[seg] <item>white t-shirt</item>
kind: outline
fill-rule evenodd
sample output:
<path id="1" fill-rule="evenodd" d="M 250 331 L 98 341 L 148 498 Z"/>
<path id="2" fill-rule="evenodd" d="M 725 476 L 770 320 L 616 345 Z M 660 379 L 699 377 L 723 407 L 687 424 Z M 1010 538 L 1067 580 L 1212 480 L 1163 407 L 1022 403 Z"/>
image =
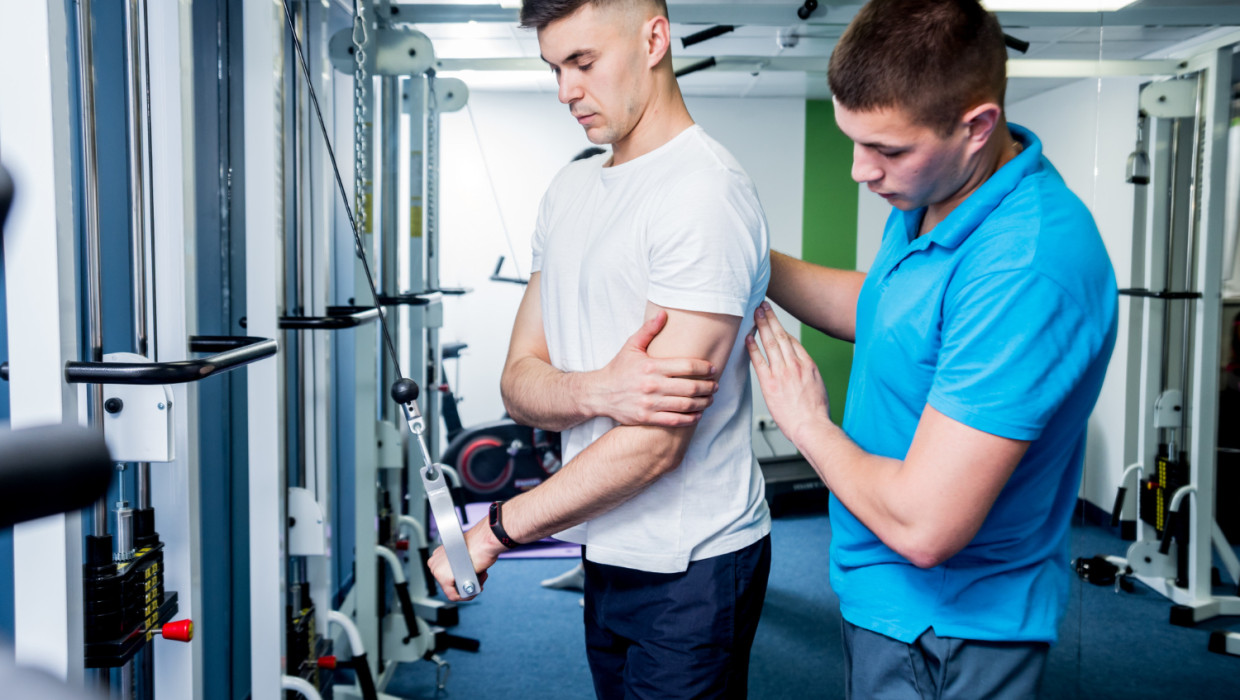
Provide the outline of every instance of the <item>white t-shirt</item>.
<path id="1" fill-rule="evenodd" d="M 609 153 L 569 164 L 555 177 L 542 202 L 533 242 L 533 271 L 541 271 L 542 316 L 551 363 L 563 371 L 591 371 L 605 366 L 643 322 L 647 301 L 669 308 L 739 316 L 743 319 L 712 405 L 704 413 L 681 465 L 617 508 L 556 536 L 585 546 L 590 561 L 652 572 L 682 572 L 690 562 L 739 550 L 761 539 L 771 529 L 763 479 L 751 447 L 751 388 L 743 335 L 752 325 L 752 313 L 765 296 L 769 275 L 769 236 L 765 217 L 752 181 L 731 155 L 696 124 L 654 151 L 618 166 L 604 168 Z M 617 424 L 600 416 L 563 432 L 563 458 L 570 460 Z"/>

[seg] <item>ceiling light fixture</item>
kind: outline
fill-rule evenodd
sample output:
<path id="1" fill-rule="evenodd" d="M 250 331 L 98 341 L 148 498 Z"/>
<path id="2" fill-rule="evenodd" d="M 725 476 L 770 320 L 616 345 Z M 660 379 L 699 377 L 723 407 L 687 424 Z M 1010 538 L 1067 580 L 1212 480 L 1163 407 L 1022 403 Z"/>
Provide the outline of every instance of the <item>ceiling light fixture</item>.
<path id="1" fill-rule="evenodd" d="M 1135 2 L 1135 0 L 982 0 L 983 6 L 990 11 L 995 12 L 1104 12 L 1117 11 Z"/>

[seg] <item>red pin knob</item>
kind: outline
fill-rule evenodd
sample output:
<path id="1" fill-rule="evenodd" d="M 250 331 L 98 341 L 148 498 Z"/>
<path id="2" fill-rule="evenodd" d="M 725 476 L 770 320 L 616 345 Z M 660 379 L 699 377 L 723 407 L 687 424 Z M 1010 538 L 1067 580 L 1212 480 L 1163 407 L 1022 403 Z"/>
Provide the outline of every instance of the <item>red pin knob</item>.
<path id="1" fill-rule="evenodd" d="M 409 548 L 409 541 L 406 539 L 402 539 L 395 542 L 395 550 L 400 551 L 407 551 Z"/>
<path id="2" fill-rule="evenodd" d="M 188 642 L 192 640 L 193 636 L 193 624 L 191 620 L 185 619 L 164 624 L 160 631 L 163 637 L 169 640 L 181 642 Z"/>
<path id="3" fill-rule="evenodd" d="M 337 656 L 323 656 L 318 658 L 317 662 L 318 668 L 333 670 L 337 668 Z"/>

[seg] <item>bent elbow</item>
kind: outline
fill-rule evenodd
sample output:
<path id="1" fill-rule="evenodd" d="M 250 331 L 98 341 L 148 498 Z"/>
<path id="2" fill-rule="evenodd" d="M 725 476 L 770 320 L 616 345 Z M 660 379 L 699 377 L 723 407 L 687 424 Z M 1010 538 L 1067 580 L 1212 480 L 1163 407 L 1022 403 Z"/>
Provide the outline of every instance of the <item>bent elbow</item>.
<path id="1" fill-rule="evenodd" d="M 936 567 L 946 562 L 963 548 L 946 537 L 936 536 L 912 537 L 900 547 L 893 547 L 897 552 L 915 566 L 921 569 L 928 569 Z"/>
<path id="2" fill-rule="evenodd" d="M 508 416 L 518 423 L 525 424 L 521 409 L 517 401 L 514 400 L 516 389 L 507 367 L 501 375 L 500 386 L 501 400 L 505 411 Z"/>
<path id="3" fill-rule="evenodd" d="M 653 481 L 677 469 L 683 461 L 688 447 L 687 442 L 681 445 L 679 440 L 674 442 L 661 444 L 652 450 L 648 469 L 649 481 Z"/>
<path id="4" fill-rule="evenodd" d="M 947 560 L 950 556 L 944 556 L 938 552 L 927 550 L 919 550 L 907 552 L 902 554 L 908 561 L 918 568 L 923 569 L 929 569 L 938 566 Z"/>

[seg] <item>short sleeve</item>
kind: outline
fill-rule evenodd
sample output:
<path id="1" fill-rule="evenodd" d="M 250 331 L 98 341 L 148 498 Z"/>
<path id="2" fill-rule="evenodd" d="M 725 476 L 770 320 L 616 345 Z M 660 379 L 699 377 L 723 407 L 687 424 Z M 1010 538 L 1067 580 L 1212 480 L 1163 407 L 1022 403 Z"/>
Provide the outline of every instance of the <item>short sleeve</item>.
<path id="1" fill-rule="evenodd" d="M 670 192 L 653 218 L 648 231 L 647 246 L 650 273 L 648 297 L 651 302 L 665 307 L 745 317 L 752 296 L 763 296 L 769 274 L 768 261 L 769 236 L 765 217 L 751 183 L 740 174 L 725 170 L 697 172 L 683 180 Z"/>
<path id="2" fill-rule="evenodd" d="M 531 274 L 542 271 L 543 253 L 550 224 L 550 208 L 551 191 L 550 187 L 541 200 L 534 230 L 531 240 L 532 255 L 531 268 Z"/>
<path id="3" fill-rule="evenodd" d="M 1059 284 L 1037 272 L 1022 269 L 988 274 L 969 282 L 944 300 L 941 348 L 928 403 L 944 415 L 976 429 L 1010 439 L 1034 441 L 1091 367 L 1106 340 L 1084 310 Z"/>

